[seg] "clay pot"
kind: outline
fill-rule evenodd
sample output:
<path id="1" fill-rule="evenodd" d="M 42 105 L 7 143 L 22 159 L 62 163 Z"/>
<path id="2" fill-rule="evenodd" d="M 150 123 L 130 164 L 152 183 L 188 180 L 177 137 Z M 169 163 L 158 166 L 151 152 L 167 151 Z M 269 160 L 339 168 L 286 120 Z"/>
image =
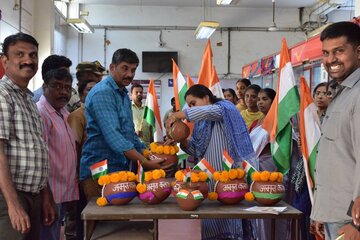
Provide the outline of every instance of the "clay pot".
<path id="1" fill-rule="evenodd" d="M 252 183 L 250 187 L 250 191 L 254 194 L 255 198 L 256 201 L 263 205 L 270 206 L 275 204 L 281 200 L 285 192 L 285 188 L 282 182 L 269 182 L 271 181 L 264 182 L 260 181 L 256 181 Z"/>
<path id="2" fill-rule="evenodd" d="M 199 190 L 199 184 L 190 183 L 186 183 L 180 191 L 176 194 L 176 199 L 180 208 L 185 211 L 191 211 L 196 210 L 201 203 L 204 199 L 204 198 L 202 194 Z"/>
<path id="3" fill-rule="evenodd" d="M 150 204 L 157 204 L 163 201 L 170 195 L 171 191 L 171 187 L 169 181 L 163 178 L 159 178 L 161 179 L 152 180 L 148 182 L 144 182 L 145 185 L 146 183 L 147 188 L 146 192 L 139 194 L 139 199 L 144 202 Z"/>
<path id="4" fill-rule="evenodd" d="M 189 128 L 186 124 L 179 120 L 177 120 L 172 124 L 168 130 L 168 136 L 176 142 L 180 142 L 184 140 L 188 137 L 190 133 L 190 129 Z"/>
<path id="5" fill-rule="evenodd" d="M 218 200 L 223 203 L 229 205 L 238 203 L 244 199 L 245 194 L 248 190 L 248 185 L 244 179 L 235 179 L 229 181 L 225 183 L 218 181 L 215 185 L 215 191 L 218 195 Z"/>
<path id="6" fill-rule="evenodd" d="M 200 191 L 203 195 L 204 199 L 206 199 L 208 195 L 208 184 L 205 182 L 199 182 L 199 189 Z M 175 181 L 175 183 L 173 187 L 172 188 L 172 195 L 175 196 L 177 196 L 176 195 L 180 189 L 187 185 L 183 182 Z"/>
<path id="7" fill-rule="evenodd" d="M 151 161 L 152 160 L 161 159 L 165 159 L 165 160 L 162 164 L 163 166 L 171 164 L 174 164 L 171 170 L 166 173 L 166 178 L 174 177 L 175 172 L 178 170 L 178 157 L 177 155 L 173 155 L 161 154 L 151 153 L 149 157 Z"/>
<path id="8" fill-rule="evenodd" d="M 136 196 L 137 196 L 136 186 L 135 182 L 119 182 L 117 183 L 110 183 L 105 185 L 104 188 L 104 196 L 110 204 L 115 205 L 123 205 L 128 203 Z"/>

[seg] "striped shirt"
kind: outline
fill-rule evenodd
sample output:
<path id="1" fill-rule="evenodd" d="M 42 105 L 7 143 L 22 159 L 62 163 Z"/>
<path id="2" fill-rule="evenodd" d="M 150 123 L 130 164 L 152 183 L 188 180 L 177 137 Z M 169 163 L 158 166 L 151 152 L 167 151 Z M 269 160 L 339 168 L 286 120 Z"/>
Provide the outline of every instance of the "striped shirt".
<path id="1" fill-rule="evenodd" d="M 0 82 L 0 139 L 4 139 L 4 152 L 8 162 L 14 185 L 17 190 L 26 192 L 39 193 L 42 188 L 46 185 L 49 165 L 47 148 L 42 138 L 42 126 L 41 119 L 32 98 L 32 93 L 21 89 L 6 76 Z"/>
<path id="2" fill-rule="evenodd" d="M 49 160 L 50 164 L 49 175 L 49 184 L 53 194 L 54 199 L 57 204 L 80 199 L 79 198 L 77 176 L 76 171 L 77 161 L 75 141 L 75 137 L 67 121 L 69 113 L 64 106 L 58 113 L 47 101 L 45 97 L 41 96 L 39 101 L 37 104 L 40 114 L 42 118 L 44 127 L 43 136 L 49 150 Z"/>

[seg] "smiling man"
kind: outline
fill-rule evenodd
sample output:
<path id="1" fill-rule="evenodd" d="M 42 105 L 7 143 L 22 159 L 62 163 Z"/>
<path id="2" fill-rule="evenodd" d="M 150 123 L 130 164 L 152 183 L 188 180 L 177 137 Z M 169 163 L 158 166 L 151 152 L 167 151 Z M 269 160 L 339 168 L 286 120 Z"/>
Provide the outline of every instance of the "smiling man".
<path id="1" fill-rule="evenodd" d="M 331 102 L 328 107 L 322 126 L 322 136 L 319 144 L 315 174 L 315 180 L 314 203 L 311 216 L 316 222 L 317 232 L 321 234 L 319 228 L 323 222 L 326 239 L 336 239 L 338 235 L 344 234 L 344 239 L 360 239 L 360 230 L 359 226 L 360 214 L 360 96 L 360 27 L 356 24 L 349 22 L 338 22 L 327 27 L 321 34 L 323 54 L 323 64 L 330 77 L 335 84 Z"/>

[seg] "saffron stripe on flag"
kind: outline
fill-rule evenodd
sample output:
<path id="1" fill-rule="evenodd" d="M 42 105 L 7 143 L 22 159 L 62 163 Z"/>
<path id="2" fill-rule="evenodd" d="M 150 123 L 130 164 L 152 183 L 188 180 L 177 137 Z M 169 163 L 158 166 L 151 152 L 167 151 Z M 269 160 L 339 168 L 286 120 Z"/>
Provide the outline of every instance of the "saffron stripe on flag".
<path id="1" fill-rule="evenodd" d="M 257 171 L 250 163 L 245 160 L 244 160 L 242 164 L 242 166 L 246 174 L 247 183 L 250 185 L 252 181 L 252 177 L 251 179 L 252 173 Z"/>
<path id="2" fill-rule="evenodd" d="M 229 155 L 225 149 L 224 148 L 223 155 L 223 166 L 224 170 L 229 171 L 231 168 L 234 162 L 232 158 Z"/>

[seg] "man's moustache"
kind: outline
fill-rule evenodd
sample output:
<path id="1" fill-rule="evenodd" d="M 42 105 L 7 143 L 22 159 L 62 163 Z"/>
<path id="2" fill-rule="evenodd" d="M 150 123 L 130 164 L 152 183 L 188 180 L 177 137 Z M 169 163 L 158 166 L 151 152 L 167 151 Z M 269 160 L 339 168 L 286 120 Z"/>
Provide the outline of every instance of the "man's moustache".
<path id="1" fill-rule="evenodd" d="M 21 69 L 25 67 L 29 67 L 33 70 L 35 70 L 36 66 L 35 68 L 35 64 L 22 64 L 20 65 L 20 69 Z"/>

